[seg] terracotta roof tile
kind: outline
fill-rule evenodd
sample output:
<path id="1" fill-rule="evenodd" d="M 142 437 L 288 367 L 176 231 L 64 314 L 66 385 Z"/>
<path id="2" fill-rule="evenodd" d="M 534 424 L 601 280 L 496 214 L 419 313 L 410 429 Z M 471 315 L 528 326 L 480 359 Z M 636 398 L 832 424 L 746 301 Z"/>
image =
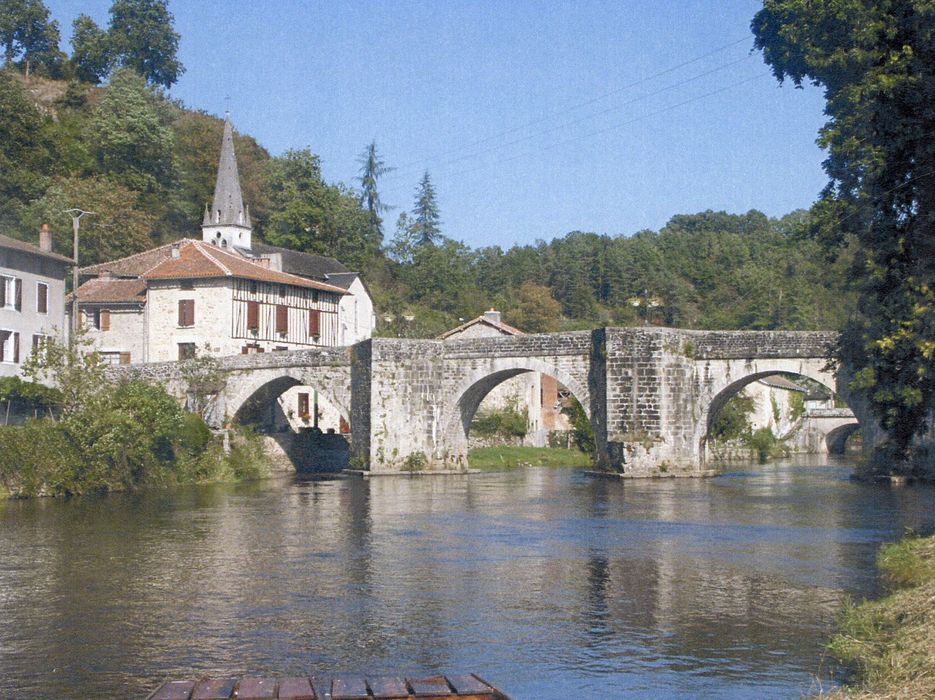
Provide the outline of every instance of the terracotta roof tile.
<path id="1" fill-rule="evenodd" d="M 78 288 L 77 293 L 79 303 L 138 303 L 142 304 L 146 302 L 146 282 L 141 279 L 115 279 L 97 278 L 86 281 Z"/>
<path id="2" fill-rule="evenodd" d="M 297 286 L 333 292 L 339 294 L 346 294 L 345 290 L 338 286 L 319 282 L 295 275 L 272 270 L 250 261 L 238 255 L 204 242 L 186 239 L 177 243 L 179 250 L 178 257 L 172 257 L 172 245 L 168 250 L 168 256 L 159 261 L 149 269 L 140 274 L 146 280 L 208 278 L 231 277 Z"/>
<path id="3" fill-rule="evenodd" d="M 438 336 L 439 339 L 446 339 L 471 327 L 478 324 L 485 324 L 507 335 L 525 335 L 525 332 L 510 325 L 502 322 L 497 323 L 482 315 L 466 322 L 457 327 L 445 332 Z"/>

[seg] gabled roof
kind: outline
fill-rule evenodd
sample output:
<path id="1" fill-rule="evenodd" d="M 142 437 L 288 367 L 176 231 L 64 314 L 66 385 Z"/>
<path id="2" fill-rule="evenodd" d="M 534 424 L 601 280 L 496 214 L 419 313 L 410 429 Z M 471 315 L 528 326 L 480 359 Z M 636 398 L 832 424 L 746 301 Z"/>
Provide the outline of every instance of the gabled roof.
<path id="1" fill-rule="evenodd" d="M 79 304 L 90 303 L 127 303 L 146 304 L 146 281 L 141 279 L 119 279 L 95 278 L 87 281 L 78 288 L 77 293 Z M 69 295 L 69 301 L 74 296 Z"/>
<path id="2" fill-rule="evenodd" d="M 481 316 L 466 322 L 438 336 L 439 339 L 444 339 L 462 332 L 471 327 L 479 324 L 489 326 L 506 335 L 525 335 L 525 332 L 518 329 L 503 322 L 496 322 L 482 314 Z"/>
<path id="3" fill-rule="evenodd" d="M 140 276 L 147 280 L 211 278 L 229 277 L 290 285 L 327 291 L 339 294 L 346 294 L 345 290 L 337 286 L 270 269 L 213 245 L 190 239 L 184 239 L 176 244 L 168 246 L 168 255 Z M 177 258 L 172 251 L 176 246 L 178 250 Z"/>
<path id="4" fill-rule="evenodd" d="M 253 242 L 250 253 L 254 255 L 271 255 L 278 254 L 281 258 L 283 271 L 289 273 L 323 281 L 328 277 L 340 273 L 358 274 L 352 272 L 334 257 L 320 256 L 258 242 Z"/>
<path id="5" fill-rule="evenodd" d="M 70 264 L 74 261 L 66 256 L 49 251 L 45 251 L 38 247 L 28 243 L 0 234 L 0 247 L 36 255 L 62 262 Z"/>
<path id="6" fill-rule="evenodd" d="M 82 268 L 79 271 L 81 275 L 102 275 L 108 273 L 116 277 L 131 278 L 140 277 L 146 272 L 164 260 L 170 258 L 172 254 L 172 248 L 180 243 L 171 243 L 126 257 Z"/>
<path id="7" fill-rule="evenodd" d="M 779 374 L 763 377 L 759 380 L 761 384 L 774 388 L 782 389 L 790 391 L 795 391 L 805 393 L 807 392 L 806 388 L 799 384 L 794 382 Z"/>

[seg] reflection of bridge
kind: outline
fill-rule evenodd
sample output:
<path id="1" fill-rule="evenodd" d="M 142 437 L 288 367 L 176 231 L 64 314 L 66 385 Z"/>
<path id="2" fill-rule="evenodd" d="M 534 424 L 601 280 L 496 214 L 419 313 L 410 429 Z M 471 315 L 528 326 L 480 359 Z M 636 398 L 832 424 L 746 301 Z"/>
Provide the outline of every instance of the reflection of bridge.
<path id="1" fill-rule="evenodd" d="M 592 331 L 440 341 L 372 338 L 349 348 L 307 350 L 220 358 L 228 382 L 218 400 L 219 414 L 244 420 L 289 387 L 297 384 L 312 385 L 350 420 L 355 460 L 375 472 L 395 472 L 414 465 L 456 471 L 467 469 L 467 434 L 474 414 L 486 393 L 500 382 L 524 372 L 537 371 L 555 377 L 580 401 L 594 428 L 598 465 L 633 476 L 698 474 L 705 466 L 705 443 L 711 421 L 727 399 L 752 380 L 780 372 L 804 376 L 836 390 L 836 376 L 826 367 L 829 350 L 837 335 L 825 332 L 748 332 L 692 331 L 657 328 L 603 328 Z M 161 379 L 180 397 L 186 392 L 178 362 L 136 366 L 146 376 Z"/>

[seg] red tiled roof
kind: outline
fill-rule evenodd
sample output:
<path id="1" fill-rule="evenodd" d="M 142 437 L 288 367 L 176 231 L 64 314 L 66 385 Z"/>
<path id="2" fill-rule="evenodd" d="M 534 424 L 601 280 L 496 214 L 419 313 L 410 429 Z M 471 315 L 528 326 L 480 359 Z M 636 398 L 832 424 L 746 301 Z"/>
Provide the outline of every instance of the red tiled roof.
<path id="1" fill-rule="evenodd" d="M 510 325 L 502 322 L 495 322 L 483 315 L 466 322 L 438 336 L 439 339 L 445 339 L 461 332 L 472 326 L 479 324 L 485 324 L 507 335 L 525 335 L 525 332 Z"/>
<path id="2" fill-rule="evenodd" d="M 96 278 L 87 281 L 78 288 L 77 293 L 79 304 L 84 303 L 136 303 L 143 304 L 146 300 L 146 282 L 141 279 L 118 279 Z"/>
<path id="3" fill-rule="evenodd" d="M 172 246 L 168 247 L 168 256 L 158 262 L 140 275 L 147 280 L 172 279 L 213 278 L 230 277 L 291 285 L 327 291 L 339 294 L 347 294 L 346 290 L 337 286 L 315 281 L 302 277 L 269 269 L 246 259 L 237 254 L 226 251 L 216 246 L 199 241 L 185 239 L 176 244 L 179 250 L 178 257 L 172 257 Z"/>
<path id="4" fill-rule="evenodd" d="M 28 243 L 0 234 L 0 247 L 6 248 L 37 255 L 45 257 L 66 263 L 73 263 L 72 259 L 66 256 L 50 251 L 45 251 L 38 247 Z"/>

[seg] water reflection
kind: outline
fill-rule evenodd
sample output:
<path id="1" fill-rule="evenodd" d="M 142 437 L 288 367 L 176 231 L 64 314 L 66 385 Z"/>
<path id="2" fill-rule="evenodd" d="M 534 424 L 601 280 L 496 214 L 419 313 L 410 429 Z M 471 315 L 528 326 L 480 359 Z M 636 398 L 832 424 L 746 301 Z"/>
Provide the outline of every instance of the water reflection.
<path id="1" fill-rule="evenodd" d="M 465 477 L 282 481 L 97 498 L 7 503 L 0 511 L 0 696 L 139 697 L 166 676 L 256 673 L 482 671 L 521 698 L 586 696 L 788 696 L 807 690 L 820 666 L 821 648 L 845 593 L 870 594 L 877 584 L 872 565 L 877 544 L 910 528 L 932 527 L 935 495 L 930 488 L 890 489 L 849 482 L 847 465 L 783 464 L 753 467 L 711 480 L 616 481 L 592 479 L 573 471 L 540 469 Z"/>

